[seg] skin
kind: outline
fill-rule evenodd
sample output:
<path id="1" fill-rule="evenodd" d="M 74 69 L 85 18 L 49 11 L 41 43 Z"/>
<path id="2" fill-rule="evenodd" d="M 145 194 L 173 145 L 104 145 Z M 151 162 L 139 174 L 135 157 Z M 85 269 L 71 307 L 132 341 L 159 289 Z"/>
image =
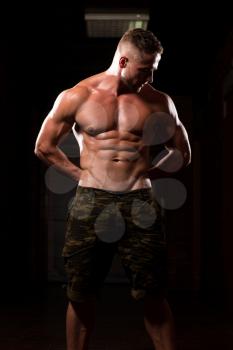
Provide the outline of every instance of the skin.
<path id="1" fill-rule="evenodd" d="M 83 80 L 75 86 L 62 92 L 57 98 L 52 109 L 44 120 L 36 141 L 35 152 L 38 157 L 49 165 L 52 165 L 78 182 L 82 186 L 93 187 L 113 191 L 129 191 L 137 189 L 151 187 L 151 180 L 156 178 L 160 172 L 172 173 L 190 164 L 191 154 L 187 132 L 178 117 L 174 103 L 168 95 L 155 89 L 149 84 L 153 82 L 153 73 L 157 69 L 161 56 L 160 54 L 142 54 L 130 44 L 122 44 L 118 46 L 111 65 L 106 71 Z M 167 302 L 164 298 L 152 299 L 146 297 L 145 304 L 145 326 L 157 350 L 174 350 L 174 328 L 172 314 Z M 67 311 L 67 350 L 83 350 L 88 349 L 88 342 L 93 325 L 94 307 L 92 302 L 81 304 L 70 302 Z M 80 168 L 72 163 L 59 147 L 60 142 L 72 129 L 78 141 L 80 152 Z M 156 145 L 163 145 L 163 154 L 157 159 L 154 149 Z"/>

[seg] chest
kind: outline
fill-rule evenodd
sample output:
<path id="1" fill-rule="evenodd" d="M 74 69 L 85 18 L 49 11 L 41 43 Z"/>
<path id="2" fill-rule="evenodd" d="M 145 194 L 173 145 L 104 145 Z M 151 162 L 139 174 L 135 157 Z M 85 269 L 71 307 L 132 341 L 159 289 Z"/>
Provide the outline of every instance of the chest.
<path id="1" fill-rule="evenodd" d="M 141 99 L 135 95 L 129 97 L 121 96 L 116 97 L 111 95 L 105 95 L 101 96 L 100 94 L 91 96 L 78 112 L 76 117 L 76 121 L 81 129 L 89 133 L 97 134 L 112 130 L 140 132 L 143 128 L 145 121 L 151 113 L 152 111 L 151 107 Z"/>

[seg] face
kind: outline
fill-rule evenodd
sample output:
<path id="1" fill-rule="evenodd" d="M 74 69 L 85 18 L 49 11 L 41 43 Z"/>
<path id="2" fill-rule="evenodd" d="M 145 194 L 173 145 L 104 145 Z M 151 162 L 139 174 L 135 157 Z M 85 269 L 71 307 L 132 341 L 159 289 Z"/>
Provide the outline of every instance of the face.
<path id="1" fill-rule="evenodd" d="M 122 67 L 121 76 L 128 86 L 135 92 L 139 92 L 144 85 L 148 83 L 153 83 L 153 75 L 155 70 L 157 70 L 158 66 L 161 56 L 160 54 L 144 54 L 143 59 L 136 59 L 123 57 L 123 63 L 125 58 L 125 62 Z"/>

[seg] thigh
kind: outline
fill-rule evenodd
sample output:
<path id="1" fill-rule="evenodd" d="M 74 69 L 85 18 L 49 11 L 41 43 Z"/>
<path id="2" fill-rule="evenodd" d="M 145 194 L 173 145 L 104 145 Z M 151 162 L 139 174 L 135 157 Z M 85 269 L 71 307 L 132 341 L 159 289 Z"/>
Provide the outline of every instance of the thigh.
<path id="1" fill-rule="evenodd" d="M 98 295 L 100 290 L 109 271 L 111 266 L 115 250 L 114 247 L 108 245 L 108 244 L 98 241 L 94 244 L 89 245 L 85 243 L 85 247 L 80 246 L 77 252 L 72 255 L 65 257 L 65 269 L 67 276 L 67 292 L 69 299 L 79 302 L 84 301 L 88 298 L 94 296 Z"/>
<path id="2" fill-rule="evenodd" d="M 97 203 L 93 189 L 85 188 L 78 188 L 77 194 L 73 201 L 67 216 L 67 225 L 65 241 L 63 250 L 63 254 L 65 261 L 65 270 L 67 274 L 68 286 L 67 292 L 70 299 L 74 301 L 80 301 L 91 295 L 96 294 L 99 288 L 102 284 L 110 268 L 115 250 L 114 246 L 101 241 L 97 236 L 95 230 L 95 224 L 96 218 L 99 214 L 99 203 Z"/>
<path id="3" fill-rule="evenodd" d="M 126 219 L 127 223 L 127 230 L 125 235 L 121 241 L 120 241 L 118 249 L 122 263 L 127 275 L 131 281 L 132 291 L 139 290 L 143 293 L 156 293 L 165 288 L 167 276 L 167 253 L 165 237 L 163 226 L 163 222 L 158 204 L 147 194 L 140 198 L 134 201 Z"/>

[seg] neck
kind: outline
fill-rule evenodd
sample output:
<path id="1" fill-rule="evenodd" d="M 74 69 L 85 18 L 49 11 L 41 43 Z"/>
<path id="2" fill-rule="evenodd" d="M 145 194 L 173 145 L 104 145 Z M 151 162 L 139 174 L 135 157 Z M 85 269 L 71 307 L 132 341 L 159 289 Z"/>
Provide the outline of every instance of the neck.
<path id="1" fill-rule="evenodd" d="M 118 50 L 116 50 L 115 55 L 114 55 L 112 63 L 109 68 L 108 67 L 107 73 L 113 75 L 120 76 L 121 71 L 119 66 L 120 54 Z"/>
<path id="2" fill-rule="evenodd" d="M 130 87 L 120 75 L 121 74 L 115 74 L 111 71 L 113 70 L 108 70 L 104 73 L 106 74 L 99 87 L 110 92 L 114 95 L 118 96 L 123 94 L 132 93 L 134 92 Z"/>
<path id="3" fill-rule="evenodd" d="M 120 68 L 119 64 L 120 56 L 121 58 L 119 50 L 117 49 L 114 56 L 112 63 L 108 69 L 106 70 L 106 74 L 110 76 L 108 77 L 112 76 L 113 79 L 112 80 L 110 79 L 113 83 L 116 95 L 118 95 L 130 93 L 136 93 L 139 91 L 135 91 L 127 82 L 122 75 L 122 68 Z M 115 78 L 115 79 L 113 78 L 114 76 Z"/>

